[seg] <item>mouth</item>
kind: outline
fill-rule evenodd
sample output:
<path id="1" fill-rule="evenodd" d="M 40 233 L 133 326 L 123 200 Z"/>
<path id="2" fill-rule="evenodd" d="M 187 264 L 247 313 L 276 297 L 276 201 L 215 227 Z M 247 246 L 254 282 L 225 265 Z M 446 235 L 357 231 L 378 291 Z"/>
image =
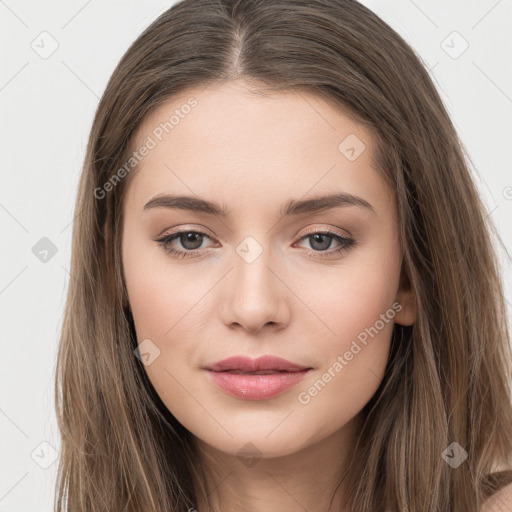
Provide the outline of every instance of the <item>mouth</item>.
<path id="1" fill-rule="evenodd" d="M 255 360 L 244 356 L 235 356 L 203 368 L 212 382 L 229 395 L 247 400 L 262 400 L 271 398 L 280 394 L 299 383 L 313 368 L 296 364 L 281 358 L 270 356 L 263 356 Z"/>

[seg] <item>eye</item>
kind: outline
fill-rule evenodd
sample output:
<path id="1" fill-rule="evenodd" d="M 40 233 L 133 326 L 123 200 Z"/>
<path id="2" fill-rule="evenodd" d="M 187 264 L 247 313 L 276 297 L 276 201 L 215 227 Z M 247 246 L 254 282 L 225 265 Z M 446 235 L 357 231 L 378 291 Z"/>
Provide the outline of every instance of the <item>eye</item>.
<path id="1" fill-rule="evenodd" d="M 336 232 L 329 230 L 325 230 L 323 231 L 313 231 L 300 238 L 300 240 L 309 240 L 311 246 L 314 250 L 309 250 L 308 253 L 313 255 L 313 257 L 326 258 L 338 255 L 350 249 L 356 242 L 351 238 L 346 237 Z M 335 241 L 340 245 L 336 250 L 326 251 L 330 248 L 333 241 Z"/>
<path id="2" fill-rule="evenodd" d="M 182 258 L 197 257 L 201 251 L 204 241 L 211 238 L 207 233 L 195 230 L 181 230 L 164 236 L 155 240 L 167 253 L 172 254 L 178 258 Z M 328 230 L 322 231 L 313 231 L 300 238 L 299 241 L 306 240 L 310 240 L 311 249 L 306 252 L 312 256 L 318 258 L 325 258 L 334 256 L 350 249 L 355 243 L 354 239 L 343 236 L 336 232 Z M 341 245 L 336 250 L 326 251 L 330 248 L 333 241 Z M 177 248 L 173 245 L 177 240 L 184 249 Z"/>
<path id="3" fill-rule="evenodd" d="M 182 230 L 165 236 L 156 240 L 163 248 L 166 252 L 174 255 L 179 258 L 183 258 L 196 256 L 196 254 L 200 249 L 205 238 L 210 238 L 206 233 L 194 230 Z M 175 248 L 172 244 L 177 239 L 185 250 Z"/>

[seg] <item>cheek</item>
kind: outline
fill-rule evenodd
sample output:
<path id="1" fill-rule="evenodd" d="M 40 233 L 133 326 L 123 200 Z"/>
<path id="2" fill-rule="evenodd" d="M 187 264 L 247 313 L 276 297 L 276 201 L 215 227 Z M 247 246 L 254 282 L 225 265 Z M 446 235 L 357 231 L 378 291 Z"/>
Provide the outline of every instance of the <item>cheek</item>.
<path id="1" fill-rule="evenodd" d="M 308 282 L 308 305 L 322 321 L 313 318 L 317 333 L 314 337 L 316 345 L 315 352 L 321 362 L 315 375 L 301 387 L 298 402 L 304 405 L 310 404 L 306 409 L 319 412 L 326 411 L 329 403 L 338 403 L 343 406 L 328 414 L 345 417 L 358 413 L 376 391 L 383 377 L 388 358 L 395 315 L 400 306 L 395 302 L 400 270 L 400 261 L 395 254 L 376 251 L 350 267 L 350 272 L 337 269 L 330 279 L 322 280 L 324 287 L 318 288 L 318 281 Z M 320 288 L 325 293 L 319 293 Z"/>
<path id="2" fill-rule="evenodd" d="M 200 296 L 200 290 L 196 290 L 194 285 L 183 287 L 182 279 L 175 279 L 173 274 L 155 275 L 155 270 L 149 272 L 142 274 L 132 275 L 131 279 L 127 276 L 127 288 L 131 307 L 138 336 L 154 338 L 160 342 L 172 337 L 176 330 L 180 329 L 182 324 L 186 324 L 186 317 Z"/>
<path id="3" fill-rule="evenodd" d="M 185 419 L 181 414 L 190 402 L 190 392 L 194 395 L 200 391 L 195 389 L 196 381 L 191 378 L 191 371 L 199 367 L 213 319 L 211 311 L 204 310 L 208 304 L 208 293 L 212 288 L 217 278 L 205 275 L 198 279 L 198 271 L 193 265 L 172 263 L 164 252 L 144 245 L 142 241 L 131 240 L 127 236 L 124 247 L 123 262 L 126 285 L 137 337 L 138 344 L 145 343 L 152 355 L 150 364 L 145 364 L 144 368 L 155 389 L 168 408 L 180 421 Z"/>
<path id="4" fill-rule="evenodd" d="M 303 280 L 303 287 L 307 305 L 317 315 L 321 322 L 317 322 L 318 332 L 323 334 L 318 339 L 330 340 L 327 345 L 333 347 L 326 351 L 332 353 L 332 348 L 342 348 L 361 333 L 370 328 L 392 307 L 397 295 L 401 261 L 397 253 L 389 249 L 385 251 L 378 250 L 379 246 L 373 251 L 362 251 L 352 260 L 347 260 L 346 267 L 333 268 L 319 280 L 317 275 L 312 275 Z M 384 323 L 388 328 L 383 328 L 382 322 L 378 322 L 378 327 L 389 335 L 391 332 L 393 321 L 388 321 Z M 394 316 L 393 309 L 388 315 Z"/>
<path id="5" fill-rule="evenodd" d="M 154 339 L 159 345 L 167 339 L 172 338 L 175 331 L 181 329 L 187 322 L 187 317 L 194 308 L 194 315 L 202 308 L 194 306 L 208 290 L 205 281 L 197 278 L 197 274 L 191 266 L 185 265 L 181 268 L 175 263 L 171 263 L 161 248 L 157 250 L 143 242 L 137 242 L 127 235 L 123 247 L 123 265 L 127 291 L 139 342 L 144 338 Z"/>
<path id="6" fill-rule="evenodd" d="M 197 340 L 201 338 L 201 304 L 200 299 L 207 291 L 205 282 L 197 279 L 197 273 L 192 272 L 192 266 L 188 266 L 189 271 L 170 267 L 169 262 L 156 251 L 150 250 L 141 243 L 133 243 L 127 238 L 124 246 L 123 263 L 126 285 L 131 309 L 133 316 L 138 343 L 147 348 L 151 358 L 149 364 L 145 363 L 144 369 L 158 394 L 171 412 L 181 421 L 181 413 L 190 400 L 190 393 L 195 391 L 187 373 L 195 360 L 194 355 L 199 349 Z"/>
<path id="7" fill-rule="evenodd" d="M 365 332 L 377 324 L 377 329 L 387 331 L 380 320 L 382 315 L 391 308 L 397 291 L 389 285 L 388 279 L 381 275 L 377 275 L 369 281 L 363 281 L 368 274 L 367 270 L 360 275 L 354 271 L 339 280 L 337 287 L 332 289 L 330 300 L 323 298 L 323 303 L 318 306 L 325 316 L 325 323 L 330 327 L 331 333 L 330 340 L 339 340 L 333 344 L 343 349 L 352 340 L 357 338 L 363 340 Z M 384 325 L 393 325 L 387 318 Z"/>

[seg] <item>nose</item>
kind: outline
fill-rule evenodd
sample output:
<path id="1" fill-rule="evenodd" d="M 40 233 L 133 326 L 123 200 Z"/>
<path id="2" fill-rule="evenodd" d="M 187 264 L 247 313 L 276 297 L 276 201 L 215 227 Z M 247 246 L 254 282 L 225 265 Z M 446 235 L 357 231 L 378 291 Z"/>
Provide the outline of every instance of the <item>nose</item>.
<path id="1" fill-rule="evenodd" d="M 265 252 L 254 261 L 248 262 L 236 256 L 234 260 L 234 268 L 228 275 L 224 284 L 223 297 L 224 303 L 223 308 L 224 322 L 228 327 L 240 326 L 252 333 L 258 332 L 264 328 L 282 329 L 289 323 L 290 311 L 288 300 L 291 293 L 283 282 L 284 280 L 275 269 L 271 268 L 271 263 Z"/>

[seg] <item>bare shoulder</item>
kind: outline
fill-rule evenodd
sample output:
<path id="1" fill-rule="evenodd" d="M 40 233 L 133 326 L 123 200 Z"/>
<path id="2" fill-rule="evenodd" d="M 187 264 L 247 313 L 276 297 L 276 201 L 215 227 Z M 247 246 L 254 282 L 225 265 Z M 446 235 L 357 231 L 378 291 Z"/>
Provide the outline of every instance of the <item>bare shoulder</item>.
<path id="1" fill-rule="evenodd" d="M 484 504 L 481 512 L 512 512 L 512 483 L 511 483 L 501 489 L 496 493 L 486 500 Z"/>

